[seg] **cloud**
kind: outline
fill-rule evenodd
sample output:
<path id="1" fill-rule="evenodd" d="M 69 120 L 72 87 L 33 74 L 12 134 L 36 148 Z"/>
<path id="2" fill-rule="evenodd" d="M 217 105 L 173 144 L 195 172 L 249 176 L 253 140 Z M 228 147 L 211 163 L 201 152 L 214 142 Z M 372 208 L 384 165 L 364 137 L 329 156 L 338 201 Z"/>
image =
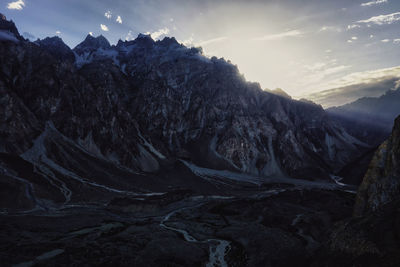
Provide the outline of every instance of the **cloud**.
<path id="1" fill-rule="evenodd" d="M 351 68 L 353 66 L 345 65 L 337 65 L 337 60 L 331 60 L 326 62 L 318 62 L 314 64 L 302 66 L 301 74 L 303 78 L 299 81 L 298 86 L 302 87 L 311 88 L 319 87 L 320 83 L 327 80 L 330 77 L 337 77 L 337 75 Z"/>
<path id="2" fill-rule="evenodd" d="M 206 46 L 210 44 L 223 41 L 227 39 L 227 37 L 217 37 L 219 38 L 214 38 L 209 40 L 203 41 L 197 44 L 200 46 Z"/>
<path id="3" fill-rule="evenodd" d="M 371 6 L 380 4 L 385 3 L 389 2 L 387 1 L 389 0 L 373 0 L 375 1 L 366 2 L 361 4 L 361 6 Z"/>
<path id="4" fill-rule="evenodd" d="M 380 69 L 362 72 L 358 72 L 347 75 L 334 82 L 331 82 L 331 86 L 334 87 L 347 86 L 356 84 L 361 83 L 370 83 L 374 81 L 381 80 L 386 77 L 399 77 L 400 79 L 400 66 L 396 66 L 398 67 L 386 68 Z"/>
<path id="5" fill-rule="evenodd" d="M 112 18 L 112 14 L 111 11 L 107 11 L 107 13 L 106 11 L 104 15 L 107 19 L 111 19 Z"/>
<path id="6" fill-rule="evenodd" d="M 400 20 L 400 12 L 398 12 L 394 13 L 385 15 L 381 15 L 375 16 L 365 20 L 361 20 L 357 22 L 359 23 L 365 23 L 369 24 L 370 23 L 379 25 L 390 24 Z"/>
<path id="7" fill-rule="evenodd" d="M 385 39 L 381 40 L 381 42 L 386 43 L 390 42 L 390 39 Z"/>
<path id="8" fill-rule="evenodd" d="M 117 16 L 116 22 L 118 22 L 118 23 L 122 24 L 122 20 L 121 16 Z"/>
<path id="9" fill-rule="evenodd" d="M 360 98 L 367 97 L 378 97 L 382 95 L 387 92 L 387 91 L 396 87 L 396 82 L 400 81 L 393 78 L 389 78 L 366 84 L 362 83 L 345 87 L 337 88 L 309 95 L 307 98 L 321 105 L 325 108 L 327 108 L 335 106 L 339 106 L 353 102 Z"/>
<path id="10" fill-rule="evenodd" d="M 332 26 L 324 26 L 318 31 L 321 32 L 329 31 L 334 32 L 342 32 L 342 29 L 338 27 Z"/>
<path id="11" fill-rule="evenodd" d="M 272 41 L 281 40 L 290 37 L 298 37 L 303 35 L 303 33 L 301 31 L 297 30 L 291 30 L 281 33 L 276 34 L 261 36 L 263 37 L 256 38 L 253 40 L 262 41 Z"/>
<path id="12" fill-rule="evenodd" d="M 21 10 L 24 8 L 25 4 L 23 0 L 19 0 L 17 1 L 16 1 L 8 3 L 7 7 L 8 9 Z"/>
<path id="13" fill-rule="evenodd" d="M 397 67 L 373 70 L 372 71 L 358 72 L 347 75 L 339 79 L 332 81 L 327 84 L 328 89 L 310 94 L 305 96 L 304 97 L 309 99 L 326 107 L 341 105 L 354 101 L 362 97 L 375 97 L 384 94 L 387 90 L 395 88 L 400 78 L 400 66 Z"/>
<path id="14" fill-rule="evenodd" d="M 361 28 L 361 26 L 357 24 L 351 24 L 353 25 L 348 25 L 347 28 L 347 30 L 355 29 L 356 28 Z"/>
<path id="15" fill-rule="evenodd" d="M 152 33 L 148 32 L 145 34 L 150 34 L 151 36 L 154 40 L 158 39 L 162 36 L 168 34 L 170 32 L 169 28 L 165 27 L 166 28 L 160 29 L 157 31 Z"/>
<path id="16" fill-rule="evenodd" d="M 109 31 L 109 29 L 106 25 L 102 24 L 100 24 L 100 26 L 101 30 L 105 31 Z"/>

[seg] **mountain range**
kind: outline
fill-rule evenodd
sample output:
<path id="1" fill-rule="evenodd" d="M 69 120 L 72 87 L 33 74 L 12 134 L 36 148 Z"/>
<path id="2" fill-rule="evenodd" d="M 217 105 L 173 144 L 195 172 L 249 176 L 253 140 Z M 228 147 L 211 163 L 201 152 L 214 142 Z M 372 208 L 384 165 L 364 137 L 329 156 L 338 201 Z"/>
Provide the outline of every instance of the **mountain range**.
<path id="1" fill-rule="evenodd" d="M 381 96 L 379 97 L 367 97 L 361 98 L 351 103 L 342 106 L 329 108 L 327 112 L 335 119 L 339 120 L 342 125 L 354 136 L 372 145 L 378 145 L 386 139 L 390 133 L 395 119 L 400 113 L 400 89 L 391 89 Z"/>
<path id="2" fill-rule="evenodd" d="M 325 246 L 331 238 L 328 233 L 334 224 L 351 217 L 358 180 L 349 185 L 340 177 L 342 171 L 358 164 L 355 168 L 367 169 L 370 160 L 359 161 L 367 154 L 373 156 L 375 143 L 350 127 L 333 113 L 309 101 L 292 99 L 281 90 L 262 90 L 259 84 L 247 82 L 236 66 L 223 59 L 203 56 L 201 48 L 188 48 L 169 37 L 156 41 L 149 36 L 141 34 L 134 40 L 111 45 L 104 36 L 89 36 L 72 50 L 58 36 L 32 42 L 21 37 L 14 23 L 1 16 L 0 26 L 0 224 L 4 230 L 0 235 L 0 259 L 7 265 L 80 265 L 89 263 L 94 265 L 153 266 L 294 266 L 336 262 L 328 256 L 323 260 L 317 257 L 331 251 Z"/>

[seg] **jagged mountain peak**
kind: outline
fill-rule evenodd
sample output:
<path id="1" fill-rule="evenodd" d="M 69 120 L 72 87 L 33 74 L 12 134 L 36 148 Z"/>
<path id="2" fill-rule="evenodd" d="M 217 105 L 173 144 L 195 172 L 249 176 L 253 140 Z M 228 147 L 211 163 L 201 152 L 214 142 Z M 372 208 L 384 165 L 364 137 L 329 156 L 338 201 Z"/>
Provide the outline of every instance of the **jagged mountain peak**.
<path id="1" fill-rule="evenodd" d="M 139 33 L 136 39 L 143 39 L 141 38 L 146 39 L 150 39 L 154 41 L 151 36 L 152 35 L 148 34 Z"/>
<path id="2" fill-rule="evenodd" d="M 67 46 L 62 39 L 58 36 L 55 36 L 51 37 L 47 37 L 43 39 L 39 39 L 34 42 L 35 43 L 39 44 L 39 45 L 43 44 L 47 44 L 55 46 Z"/>
<path id="3" fill-rule="evenodd" d="M 39 38 L 37 41 L 33 42 L 38 45 L 47 51 L 55 57 L 60 60 L 64 60 L 73 61 L 74 59 L 74 55 L 72 51 L 69 46 L 65 44 L 63 40 L 59 37 L 57 36 L 53 36 L 55 37 L 45 37 L 47 38 L 40 40 Z"/>
<path id="4" fill-rule="evenodd" d="M 180 45 L 177 41 L 175 37 L 166 37 L 161 40 L 157 42 L 164 46 L 180 46 Z"/>
<path id="5" fill-rule="evenodd" d="M 104 49 L 108 49 L 112 47 L 111 46 L 108 40 L 102 35 L 95 37 L 89 34 L 88 34 L 84 41 L 77 45 L 73 50 L 75 52 L 79 54 L 81 54 L 85 52 L 91 52 L 100 48 Z"/>
<path id="6" fill-rule="evenodd" d="M 20 35 L 16 26 L 15 27 L 15 23 L 12 21 L 7 20 L 6 16 L 0 13 L 1 20 L 0 21 L 0 41 L 8 41 L 15 42 L 22 41 L 23 39 Z"/>

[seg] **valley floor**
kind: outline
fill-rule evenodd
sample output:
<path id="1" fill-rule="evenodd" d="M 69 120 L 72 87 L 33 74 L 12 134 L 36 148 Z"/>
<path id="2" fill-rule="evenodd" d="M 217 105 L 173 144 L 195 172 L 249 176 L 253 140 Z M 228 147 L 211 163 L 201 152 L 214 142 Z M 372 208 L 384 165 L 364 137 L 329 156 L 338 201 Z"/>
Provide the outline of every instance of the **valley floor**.
<path id="1" fill-rule="evenodd" d="M 308 266 L 312 264 L 315 255 L 329 236 L 329 231 L 335 223 L 351 215 L 355 194 L 338 189 L 308 188 L 284 184 L 266 184 L 236 191 L 232 196 L 207 196 L 195 194 L 191 191 L 179 190 L 157 195 L 127 196 L 116 198 L 105 204 L 88 203 L 80 205 L 68 205 L 49 211 L 34 211 L 9 213 L 3 212 L 0 216 L 0 261 L 3 266 L 87 266 L 225 266 Z"/>

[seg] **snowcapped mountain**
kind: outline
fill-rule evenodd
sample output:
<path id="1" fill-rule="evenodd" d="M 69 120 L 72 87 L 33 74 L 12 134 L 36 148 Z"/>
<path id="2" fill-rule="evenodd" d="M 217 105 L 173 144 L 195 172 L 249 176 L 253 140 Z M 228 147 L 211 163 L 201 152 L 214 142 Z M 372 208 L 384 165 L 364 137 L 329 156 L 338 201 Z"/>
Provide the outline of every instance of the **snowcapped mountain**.
<path id="1" fill-rule="evenodd" d="M 58 37 L 48 38 L 32 43 L 23 39 L 17 43 L 4 40 L 0 43 L 0 56 L 2 63 L 0 74 L 1 106 L 0 111 L 2 115 L 0 151 L 16 155 L 37 155 L 24 158 L 33 164 L 53 168 L 55 163 L 69 173 L 82 177 L 77 168 L 87 169 L 92 160 L 100 160 L 136 172 L 157 174 L 178 160 L 182 160 L 201 167 L 244 173 L 259 177 L 275 176 L 301 178 L 313 180 L 326 179 L 360 154 L 367 146 L 350 135 L 338 124 L 332 122 L 321 107 L 311 103 L 298 101 L 262 90 L 258 84 L 246 82 L 236 66 L 222 59 L 205 57 L 199 48 L 187 48 L 170 37 L 157 42 L 147 35 L 140 35 L 133 41 L 119 41 L 117 45 L 111 45 L 103 36 L 95 37 L 88 35 L 84 41 L 71 51 Z M 90 158 L 82 162 L 75 161 L 83 153 Z"/>

